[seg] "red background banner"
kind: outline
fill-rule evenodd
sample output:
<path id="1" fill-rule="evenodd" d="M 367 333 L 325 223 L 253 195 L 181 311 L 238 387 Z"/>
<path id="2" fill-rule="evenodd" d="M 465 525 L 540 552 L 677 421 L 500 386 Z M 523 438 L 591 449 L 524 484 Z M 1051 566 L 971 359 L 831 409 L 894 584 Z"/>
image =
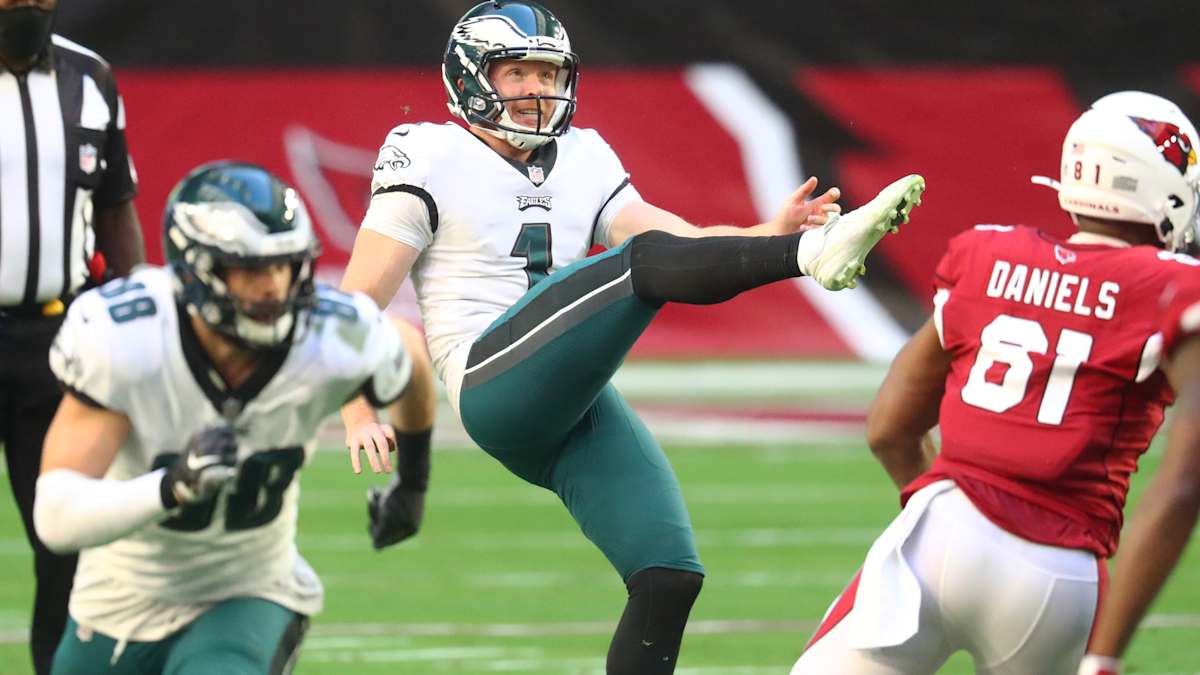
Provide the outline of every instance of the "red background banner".
<path id="1" fill-rule="evenodd" d="M 831 160 L 850 207 L 869 199 L 882 185 L 903 174 L 920 171 L 929 180 L 926 199 L 902 234 L 886 239 L 878 251 L 907 292 L 927 301 L 929 279 L 949 237 L 979 222 L 1032 224 L 1060 235 L 1072 230 L 1052 191 L 1029 184 L 1030 174 L 1056 175 L 1062 136 L 1079 109 L 1069 88 L 1054 69 L 1034 67 L 913 67 L 879 68 L 810 67 L 795 72 L 795 88 L 855 141 Z M 191 167 L 213 159 L 236 158 L 259 163 L 295 181 L 312 206 L 325 243 L 324 267 L 332 270 L 345 265 L 354 230 L 366 207 L 372 158 L 388 130 L 401 122 L 449 120 L 436 69 L 174 70 L 124 70 L 118 76 L 126 103 L 130 143 L 140 174 L 141 194 L 136 202 L 146 231 L 150 260 L 161 260 L 160 217 L 168 189 Z M 635 185 L 648 200 L 699 224 L 757 222 L 739 146 L 688 88 L 682 68 L 642 69 L 594 68 L 581 81 L 577 126 L 598 128 L 625 163 Z M 734 355 L 852 356 L 849 348 L 793 284 L 782 283 L 746 294 L 720 307 L 668 307 L 639 345 L 639 353 L 659 356 Z M 796 143 L 802 162 L 807 143 L 830 140 L 798 137 Z M 1200 90 L 1200 67 L 1185 75 Z"/>

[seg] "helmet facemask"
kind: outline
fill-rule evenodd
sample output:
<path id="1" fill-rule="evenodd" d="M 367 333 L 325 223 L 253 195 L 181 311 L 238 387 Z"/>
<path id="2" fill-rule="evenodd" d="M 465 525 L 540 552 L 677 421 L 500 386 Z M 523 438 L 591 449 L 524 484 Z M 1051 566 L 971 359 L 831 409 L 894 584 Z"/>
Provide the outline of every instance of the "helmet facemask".
<path id="1" fill-rule="evenodd" d="M 197 202 L 174 202 L 167 214 L 166 242 L 168 254 L 176 279 L 176 293 L 189 312 L 221 335 L 246 348 L 260 350 L 282 348 L 299 339 L 307 325 L 310 309 L 315 303 L 314 270 L 319 249 L 307 213 L 293 189 L 287 187 L 283 197 L 292 227 L 288 231 L 274 232 L 244 205 L 233 201 Z M 285 262 L 290 266 L 291 278 L 287 292 L 281 300 L 258 301 L 241 298 L 231 292 L 227 279 L 229 268 L 253 268 Z"/>

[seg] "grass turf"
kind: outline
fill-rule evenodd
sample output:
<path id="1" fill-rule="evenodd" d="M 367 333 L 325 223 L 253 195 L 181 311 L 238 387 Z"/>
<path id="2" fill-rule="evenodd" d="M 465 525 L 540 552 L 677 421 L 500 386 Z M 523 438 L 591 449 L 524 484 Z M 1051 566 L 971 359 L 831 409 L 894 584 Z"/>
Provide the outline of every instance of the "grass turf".
<path id="1" fill-rule="evenodd" d="M 437 451 L 425 529 L 417 539 L 381 553 L 369 549 L 363 495 L 372 478 L 354 476 L 340 452 L 320 452 L 302 475 L 300 549 L 325 581 L 327 608 L 314 622 L 296 671 L 302 675 L 357 673 L 401 674 L 518 672 L 533 675 L 601 674 L 609 636 L 624 603 L 624 587 L 599 553 L 582 536 L 554 496 L 517 480 L 479 450 Z M 862 560 L 870 543 L 897 511 L 896 492 L 860 442 L 824 440 L 783 445 L 666 448 L 682 482 L 709 576 L 693 614 L 680 659 L 679 675 L 761 675 L 786 672 L 802 648 L 813 626 Z M 1129 673 L 1193 673 L 1200 656 L 1196 613 L 1200 606 L 1200 567 L 1193 547 L 1153 612 L 1184 619 L 1185 627 L 1143 629 L 1127 660 Z M 0 559 L 6 572 L 0 596 L 0 673 L 19 675 L 30 672 L 24 635 L 32 592 L 32 563 L 14 507 L 0 509 Z M 942 669 L 943 673 L 972 673 L 969 660 L 960 654 Z M 1134 487 L 1144 483 L 1157 458 L 1149 455 Z"/>

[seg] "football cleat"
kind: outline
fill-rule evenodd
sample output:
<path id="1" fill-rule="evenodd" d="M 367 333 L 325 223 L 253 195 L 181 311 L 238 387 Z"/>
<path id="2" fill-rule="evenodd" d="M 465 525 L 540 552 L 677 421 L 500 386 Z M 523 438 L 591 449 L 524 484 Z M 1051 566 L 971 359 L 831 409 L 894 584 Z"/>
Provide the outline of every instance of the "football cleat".
<path id="1" fill-rule="evenodd" d="M 926 183 L 922 176 L 913 174 L 896 181 L 886 187 L 873 199 L 859 208 L 840 216 L 833 216 L 820 228 L 806 231 L 801 238 L 797 256 L 800 271 L 813 278 L 825 288 L 834 291 L 857 286 L 857 277 L 865 272 L 864 259 L 886 232 L 898 232 L 900 225 L 907 222 L 912 209 L 919 204 Z"/>

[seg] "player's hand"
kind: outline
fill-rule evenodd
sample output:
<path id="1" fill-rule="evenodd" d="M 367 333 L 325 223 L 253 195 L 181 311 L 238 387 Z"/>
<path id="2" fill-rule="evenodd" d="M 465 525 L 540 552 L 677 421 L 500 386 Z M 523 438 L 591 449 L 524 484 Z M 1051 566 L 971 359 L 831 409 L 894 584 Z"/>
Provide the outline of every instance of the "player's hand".
<path id="1" fill-rule="evenodd" d="M 163 503 L 169 507 L 199 503 L 214 498 L 219 491 L 237 475 L 238 445 L 233 429 L 227 423 L 202 430 L 190 438 L 183 453 L 168 467 L 163 479 Z"/>
<path id="2" fill-rule="evenodd" d="M 819 184 L 815 177 L 810 177 L 793 193 L 788 197 L 783 206 L 771 223 L 778 234 L 788 234 L 824 225 L 830 216 L 841 212 L 841 206 L 835 203 L 842 196 L 838 187 L 832 187 L 814 199 L 810 199 Z"/>
<path id="3" fill-rule="evenodd" d="M 360 453 L 365 453 L 369 464 L 374 473 L 391 472 L 392 470 L 389 453 L 396 449 L 396 438 L 394 428 L 389 424 L 373 421 L 361 425 L 351 430 L 347 430 L 346 445 L 350 453 L 351 465 L 355 474 L 360 474 L 362 470 Z"/>
<path id="4" fill-rule="evenodd" d="M 1087 654 L 1081 663 L 1078 671 L 1078 675 L 1120 675 L 1121 669 L 1121 663 L 1119 659 L 1093 654 Z"/>
<path id="5" fill-rule="evenodd" d="M 422 522 L 425 502 L 425 492 L 404 486 L 395 478 L 386 488 L 373 487 L 368 490 L 367 501 L 369 520 L 369 532 L 375 549 L 379 550 L 400 542 L 416 534 Z"/>

